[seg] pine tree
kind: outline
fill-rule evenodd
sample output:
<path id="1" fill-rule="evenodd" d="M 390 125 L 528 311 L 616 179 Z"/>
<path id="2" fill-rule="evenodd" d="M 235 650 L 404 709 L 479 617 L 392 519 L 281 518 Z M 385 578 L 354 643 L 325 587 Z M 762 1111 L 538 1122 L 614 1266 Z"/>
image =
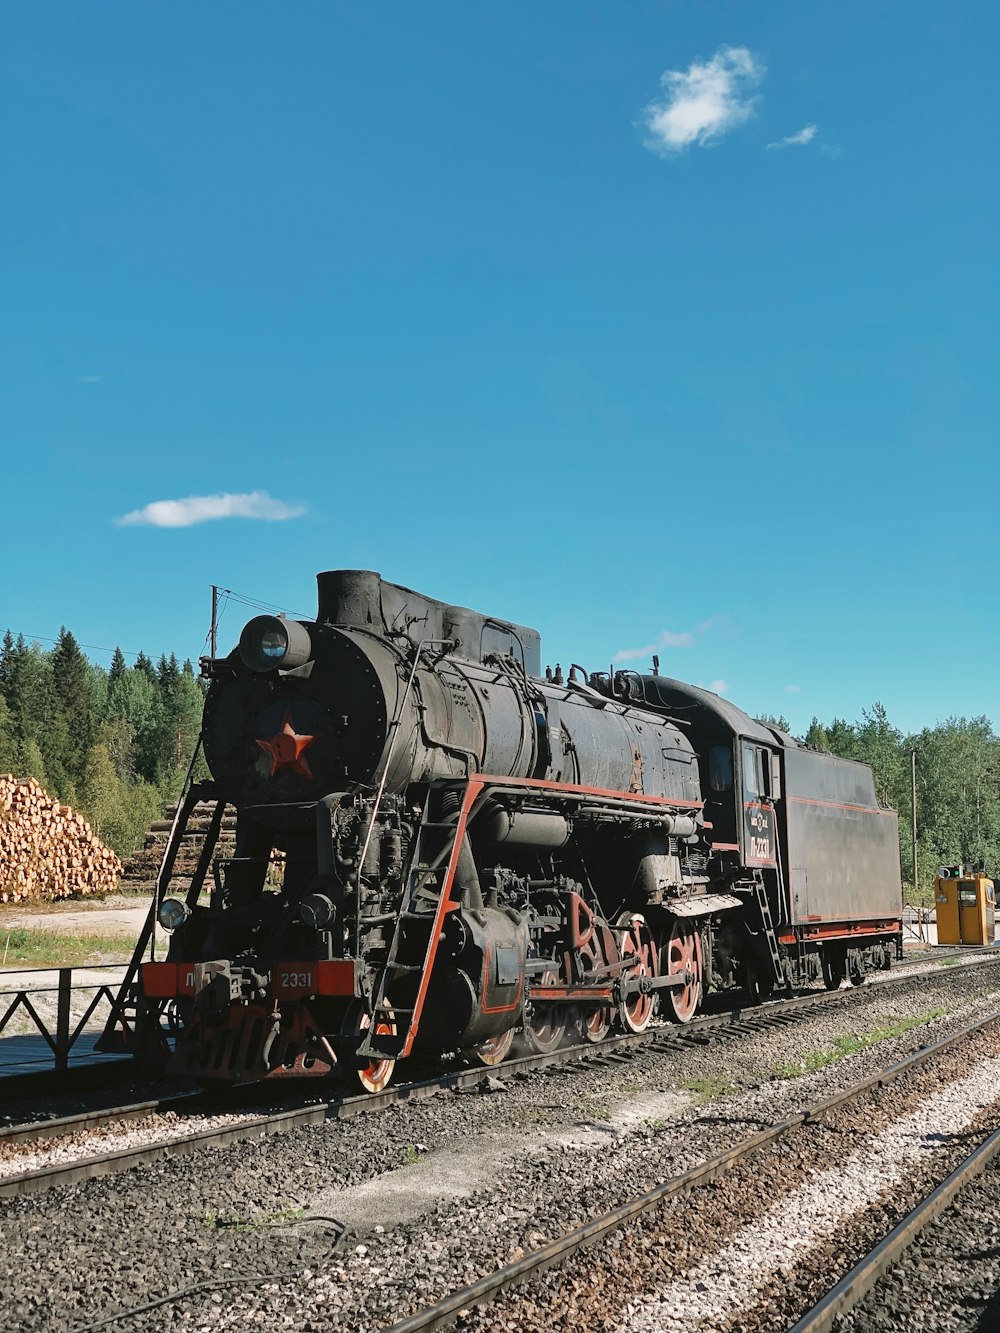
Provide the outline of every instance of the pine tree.
<path id="1" fill-rule="evenodd" d="M 51 660 L 56 707 L 65 719 L 65 752 L 59 757 L 65 771 L 73 782 L 78 785 L 83 781 L 88 752 L 93 741 L 95 722 L 93 703 L 88 676 L 88 663 L 71 632 L 62 626 Z"/>
<path id="2" fill-rule="evenodd" d="M 150 680 L 154 682 L 157 680 L 157 674 L 151 659 L 141 650 L 137 656 L 134 668 L 137 671 L 141 672 Z"/>
<path id="3" fill-rule="evenodd" d="M 14 772 L 18 764 L 18 747 L 12 719 L 4 695 L 0 692 L 0 774 L 8 774 Z"/>
<path id="4" fill-rule="evenodd" d="M 49 788 L 49 781 L 41 751 L 35 738 L 30 738 L 21 744 L 18 763 L 16 767 L 16 776 L 23 778 L 32 777 L 44 787 Z"/>
<path id="5" fill-rule="evenodd" d="M 109 687 L 122 678 L 128 668 L 124 655 L 120 647 L 116 646 L 108 676 Z"/>
<path id="6" fill-rule="evenodd" d="M 886 710 L 880 702 L 876 702 L 871 709 L 862 711 L 862 724 L 857 730 L 857 752 L 855 756 L 872 767 L 875 779 L 877 793 L 880 804 L 898 809 L 903 796 L 903 735 L 889 722 Z"/>
<path id="7" fill-rule="evenodd" d="M 11 664 L 16 651 L 15 642 L 11 631 L 8 627 L 5 633 L 0 654 L 0 692 L 9 702 L 10 688 Z"/>
<path id="8" fill-rule="evenodd" d="M 166 658 L 165 654 L 161 654 L 157 670 L 158 681 L 161 689 L 165 694 L 170 695 L 175 691 L 180 677 L 180 670 L 175 653 L 170 655 L 170 659 Z"/>
<path id="9" fill-rule="evenodd" d="M 831 748 L 830 741 L 825 727 L 814 715 L 805 738 L 806 744 L 816 749 L 829 752 Z"/>
<path id="10" fill-rule="evenodd" d="M 790 730 L 790 724 L 784 716 L 767 714 L 758 716 L 754 720 L 764 726 L 788 733 Z"/>
<path id="11" fill-rule="evenodd" d="M 840 757 L 854 759 L 858 758 L 858 743 L 857 728 L 843 719 L 835 718 L 827 730 L 827 737 L 830 752 Z"/>
<path id="12" fill-rule="evenodd" d="M 137 667 L 124 673 L 109 689 L 107 718 L 109 723 L 118 724 L 118 750 L 112 749 L 118 771 L 123 778 L 137 776 L 149 783 L 155 783 L 158 773 L 158 733 L 163 711 L 160 692 L 156 684 L 145 671 Z"/>

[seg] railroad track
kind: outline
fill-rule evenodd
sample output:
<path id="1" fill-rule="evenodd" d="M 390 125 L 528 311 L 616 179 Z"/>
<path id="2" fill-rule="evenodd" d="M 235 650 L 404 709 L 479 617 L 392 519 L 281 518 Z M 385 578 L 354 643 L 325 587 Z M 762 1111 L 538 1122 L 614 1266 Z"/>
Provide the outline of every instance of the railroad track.
<path id="1" fill-rule="evenodd" d="M 797 1023 L 822 1006 L 844 1004 L 864 990 L 816 991 L 786 999 L 773 1000 L 744 1011 L 738 1009 L 702 1016 L 685 1025 L 665 1024 L 640 1034 L 624 1034 L 606 1038 L 600 1043 L 569 1046 L 548 1054 L 531 1054 L 509 1059 L 492 1068 L 476 1065 L 392 1085 L 381 1093 L 318 1099 L 313 1087 L 303 1087 L 295 1101 L 261 1111 L 260 1103 L 249 1105 L 200 1091 L 179 1093 L 0 1130 L 0 1146 L 50 1138 L 61 1139 L 168 1112 L 196 1113 L 215 1118 L 217 1123 L 203 1130 L 149 1139 L 110 1151 L 59 1160 L 32 1170 L 0 1176 L 0 1198 L 29 1194 L 151 1164 L 159 1160 L 319 1124 L 382 1111 L 391 1105 L 422 1100 L 443 1091 L 474 1088 L 490 1077 L 505 1079 L 556 1066 L 586 1070 L 623 1062 L 644 1051 L 663 1052 L 701 1047 L 717 1042 L 733 1041 Z M 982 956 L 964 956 L 951 972 L 982 965 Z M 881 984 L 908 981 L 907 972 L 884 975 Z"/>
<path id="2" fill-rule="evenodd" d="M 496 1299 L 591 1246 L 607 1241 L 620 1229 L 672 1199 L 704 1187 L 767 1146 L 774 1144 L 795 1130 L 892 1082 L 1000 1022 L 1000 1009 L 841 1091 L 784 1119 L 715 1156 L 637 1196 L 617 1208 L 568 1231 L 530 1253 L 391 1326 L 386 1333 L 419 1333 L 448 1326 L 475 1307 Z M 851 1270 L 795 1327 L 791 1333 L 825 1333 L 838 1315 L 854 1307 L 927 1224 L 945 1210 L 966 1183 L 975 1177 L 1000 1151 L 1000 1129 L 981 1144 L 882 1241 Z"/>
<path id="3" fill-rule="evenodd" d="M 837 1318 L 856 1308 L 884 1274 L 903 1258 L 928 1226 L 939 1218 L 957 1199 L 963 1190 L 983 1172 L 1000 1154 L 1000 1128 L 975 1147 L 944 1181 L 922 1198 L 888 1235 L 869 1251 L 795 1324 L 790 1333 L 825 1333 L 832 1328 Z"/>

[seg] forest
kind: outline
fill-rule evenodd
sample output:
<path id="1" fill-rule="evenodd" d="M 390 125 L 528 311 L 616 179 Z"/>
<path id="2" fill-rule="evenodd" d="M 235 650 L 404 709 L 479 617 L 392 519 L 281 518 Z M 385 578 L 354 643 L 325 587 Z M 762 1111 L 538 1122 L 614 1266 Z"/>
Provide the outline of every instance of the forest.
<path id="1" fill-rule="evenodd" d="M 0 652 L 0 772 L 33 778 L 88 818 L 95 832 L 123 858 L 137 848 L 147 827 L 178 796 L 199 732 L 205 688 L 189 662 L 162 655 L 156 664 L 141 652 L 130 667 L 120 649 L 115 650 L 109 669 L 91 662 L 65 627 L 51 650 L 6 632 Z M 809 745 L 872 765 L 880 802 L 899 812 L 902 874 L 908 902 L 931 903 L 933 881 L 941 864 L 985 865 L 987 872 L 1000 874 L 1000 742 L 988 717 L 952 718 L 908 735 L 892 724 L 884 707 L 877 702 L 854 723 L 838 717 L 825 724 L 815 717 L 803 740 Z M 912 884 L 911 755 L 916 752 L 918 886 Z M 785 718 L 767 715 L 759 720 L 789 731 Z"/>
<path id="2" fill-rule="evenodd" d="M 175 655 L 161 656 L 157 665 L 141 651 L 130 668 L 120 648 L 115 650 L 109 669 L 90 662 L 69 630 L 63 628 L 50 651 L 7 632 L 0 649 L 0 772 L 35 778 L 51 793 L 86 816 L 96 834 L 124 858 L 140 844 L 145 831 L 179 795 L 200 729 L 204 692 L 189 660 L 180 665 Z"/>

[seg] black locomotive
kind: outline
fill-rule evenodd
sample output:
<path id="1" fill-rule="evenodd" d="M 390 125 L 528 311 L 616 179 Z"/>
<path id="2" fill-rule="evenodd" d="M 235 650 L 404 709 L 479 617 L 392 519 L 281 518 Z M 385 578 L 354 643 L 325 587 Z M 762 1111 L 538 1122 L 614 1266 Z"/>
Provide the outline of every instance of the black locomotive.
<path id="1" fill-rule="evenodd" d="M 570 1029 L 596 1043 L 616 1024 L 638 1032 L 660 1008 L 682 1023 L 694 1015 L 706 990 L 739 985 L 754 995 L 822 976 L 830 987 L 889 964 L 901 945 L 901 895 L 895 814 L 878 806 L 870 769 L 808 748 L 756 722 L 715 694 L 658 675 L 541 671 L 539 634 L 530 629 L 435 601 L 360 570 L 319 574 L 319 612 L 312 623 L 258 615 L 228 658 L 209 661 L 203 740 L 213 782 L 197 785 L 183 807 L 159 882 L 158 919 L 170 936 L 167 959 L 141 968 L 142 994 L 152 1011 L 169 1010 L 180 1026 L 172 1068 L 205 1079 L 232 1081 L 345 1071 L 372 1092 L 386 1085 L 397 1059 L 416 1053 L 470 1052 L 488 1065 L 502 1061 L 518 1034 L 532 1050 L 553 1050 Z M 174 853 L 195 800 L 215 802 L 212 826 L 184 899 L 164 896 Z M 235 853 L 217 858 L 215 844 L 227 806 L 238 813 Z"/>

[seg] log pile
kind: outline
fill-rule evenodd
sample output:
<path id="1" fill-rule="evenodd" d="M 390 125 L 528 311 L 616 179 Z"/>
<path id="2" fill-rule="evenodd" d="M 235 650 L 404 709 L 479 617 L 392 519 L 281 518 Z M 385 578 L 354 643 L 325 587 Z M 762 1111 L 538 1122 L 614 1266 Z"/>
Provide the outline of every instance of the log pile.
<path id="1" fill-rule="evenodd" d="M 123 887 L 131 891 L 151 891 L 155 884 L 177 808 L 173 805 L 166 813 L 165 818 L 154 822 L 145 836 L 143 846 L 126 860 L 123 871 Z M 172 879 L 182 881 L 191 877 L 195 871 L 210 824 L 214 803 L 198 803 L 192 812 L 179 848 Z M 236 815 L 232 810 L 227 810 L 221 828 L 214 855 L 217 859 L 235 855 Z"/>
<path id="2" fill-rule="evenodd" d="M 48 794 L 33 778 L 17 779 L 10 775 L 0 775 L 0 902 L 16 902 L 31 899 L 55 899 L 111 892 L 116 888 L 122 867 L 117 855 L 96 837 L 84 817 Z"/>

